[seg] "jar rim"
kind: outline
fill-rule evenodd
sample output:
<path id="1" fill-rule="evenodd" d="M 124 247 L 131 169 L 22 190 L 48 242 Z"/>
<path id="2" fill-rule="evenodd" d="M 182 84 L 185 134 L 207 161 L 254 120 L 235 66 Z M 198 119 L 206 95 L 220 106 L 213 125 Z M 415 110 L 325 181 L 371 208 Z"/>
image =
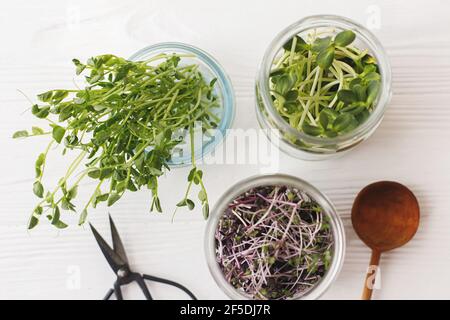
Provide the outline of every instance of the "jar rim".
<path id="1" fill-rule="evenodd" d="M 203 145 L 200 153 L 195 152 L 195 159 L 198 161 L 210 153 L 225 140 L 226 136 L 234 121 L 236 104 L 235 94 L 231 80 L 220 63 L 215 58 L 205 51 L 192 45 L 180 42 L 162 42 L 145 47 L 139 50 L 130 56 L 128 60 L 137 60 L 147 55 L 164 51 L 181 52 L 194 54 L 199 61 L 207 66 L 217 77 L 217 82 L 220 86 L 224 102 L 222 102 L 224 113 L 217 129 L 220 133 L 216 134 L 213 142 L 205 146 Z M 191 157 L 190 153 L 180 158 L 169 162 L 170 167 L 179 167 L 186 166 L 191 164 Z"/>
<path id="2" fill-rule="evenodd" d="M 381 120 L 392 95 L 391 88 L 391 70 L 387 55 L 383 47 L 375 35 L 364 26 L 350 19 L 336 15 L 313 15 L 302 18 L 290 25 L 277 34 L 277 35 L 271 42 L 263 57 L 257 76 L 256 83 L 256 91 L 258 88 L 265 109 L 280 128 L 294 137 L 307 143 L 316 144 L 326 143 L 327 144 L 337 144 L 349 141 L 368 132 L 378 124 Z M 358 38 L 370 48 L 371 54 L 375 56 L 381 73 L 381 86 L 376 105 L 367 120 L 352 131 L 333 137 L 317 137 L 306 134 L 290 126 L 275 109 L 270 95 L 269 80 L 269 76 L 273 61 L 279 51 L 286 42 L 294 36 L 302 32 L 319 27 L 333 27 L 349 29 L 355 32 Z"/>
<path id="3" fill-rule="evenodd" d="M 346 242 L 344 228 L 342 221 L 338 214 L 336 209 L 328 197 L 311 184 L 304 180 L 290 175 L 277 173 L 279 174 L 268 174 L 252 176 L 238 182 L 232 186 L 220 197 L 212 211 L 207 223 L 204 241 L 204 246 L 207 264 L 211 274 L 219 287 L 232 299 L 252 299 L 233 287 L 224 277 L 222 272 L 216 260 L 215 245 L 215 233 L 219 220 L 223 214 L 228 204 L 239 195 L 253 187 L 265 185 L 286 185 L 294 187 L 304 191 L 322 207 L 323 211 L 330 219 L 330 223 L 333 234 L 334 241 L 332 262 L 324 277 L 307 292 L 299 297 L 293 297 L 293 299 L 301 299 L 306 300 L 317 299 L 324 294 L 329 287 L 336 279 L 342 267 L 344 259 Z"/>

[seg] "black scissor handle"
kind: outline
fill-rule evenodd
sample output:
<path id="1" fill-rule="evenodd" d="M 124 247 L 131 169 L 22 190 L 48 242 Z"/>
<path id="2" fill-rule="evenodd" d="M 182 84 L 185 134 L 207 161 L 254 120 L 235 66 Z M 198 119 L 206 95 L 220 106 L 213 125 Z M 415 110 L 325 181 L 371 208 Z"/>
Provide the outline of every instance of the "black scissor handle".
<path id="1" fill-rule="evenodd" d="M 125 281 L 122 279 L 125 283 L 128 283 L 134 281 L 138 284 L 144 295 L 147 300 L 153 300 L 153 299 L 145 283 L 144 279 L 146 280 L 158 282 L 176 287 L 184 292 L 193 300 L 198 300 L 192 292 L 182 285 L 176 282 L 166 279 L 144 274 L 142 276 L 137 273 L 132 273 L 128 275 Z M 114 289 L 109 289 L 103 300 L 109 300 L 113 293 L 116 295 L 117 300 L 123 300 L 122 292 L 120 286 L 121 285 L 118 279 L 114 284 Z"/>
<path id="2" fill-rule="evenodd" d="M 176 282 L 166 279 L 153 276 L 144 274 L 143 273 L 142 277 L 147 280 L 158 282 L 169 285 L 173 286 L 183 291 L 188 295 L 189 295 L 191 299 L 196 300 L 198 300 L 197 299 L 193 293 L 185 287 L 182 285 Z"/>
<path id="3" fill-rule="evenodd" d="M 109 300 L 109 299 L 112 295 L 114 293 L 114 289 L 109 289 L 104 298 L 102 299 L 105 300 Z"/>
<path id="4" fill-rule="evenodd" d="M 121 289 L 120 284 L 118 279 L 114 284 L 114 290 L 117 300 L 123 300 L 122 292 Z"/>
<path id="5" fill-rule="evenodd" d="M 151 296 L 150 292 L 147 287 L 143 278 L 141 275 L 137 275 L 135 279 L 135 280 L 138 284 L 143 292 L 147 300 L 153 300 L 152 296 Z"/>

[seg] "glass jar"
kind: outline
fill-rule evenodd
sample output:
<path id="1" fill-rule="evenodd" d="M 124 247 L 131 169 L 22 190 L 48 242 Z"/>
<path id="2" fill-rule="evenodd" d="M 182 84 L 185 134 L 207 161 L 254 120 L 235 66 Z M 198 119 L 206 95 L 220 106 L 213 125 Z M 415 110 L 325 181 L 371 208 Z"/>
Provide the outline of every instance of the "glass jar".
<path id="1" fill-rule="evenodd" d="M 279 33 L 269 46 L 264 56 L 257 75 L 255 90 L 256 90 L 256 104 L 257 116 L 260 126 L 268 133 L 268 138 L 282 150 L 288 154 L 301 159 L 310 160 L 317 160 L 329 158 L 349 150 L 368 138 L 375 130 L 382 120 L 387 105 L 391 97 L 391 71 L 387 56 L 381 44 L 371 32 L 363 26 L 343 17 L 328 15 L 318 15 L 304 18 L 288 27 Z M 274 59 L 280 55 L 283 45 L 295 35 L 304 36 L 315 29 L 332 36 L 343 30 L 351 30 L 356 34 L 355 45 L 360 49 L 366 49 L 377 61 L 381 77 L 381 88 L 375 101 L 373 109 L 368 119 L 352 131 L 332 138 L 312 136 L 299 131 L 288 124 L 278 113 L 273 105 L 269 88 L 269 77 Z"/>
<path id="2" fill-rule="evenodd" d="M 250 177 L 232 186 L 220 197 L 212 211 L 207 223 L 205 237 L 205 253 L 207 264 L 212 275 L 217 284 L 230 298 L 239 300 L 252 298 L 237 290 L 226 280 L 220 267 L 216 260 L 216 254 L 215 233 L 219 220 L 229 204 L 238 196 L 250 189 L 258 186 L 271 185 L 284 185 L 294 187 L 305 192 L 321 206 L 325 215 L 329 217 L 330 224 L 333 235 L 334 241 L 332 260 L 330 267 L 326 272 L 323 278 L 311 289 L 302 296 L 292 298 L 309 300 L 318 298 L 327 290 L 337 277 L 343 264 L 345 252 L 345 236 L 343 224 L 334 206 L 326 196 L 313 186 L 304 180 L 292 176 L 281 174 L 270 174 Z"/>
<path id="3" fill-rule="evenodd" d="M 195 143 L 195 159 L 199 160 L 214 149 L 225 137 L 229 128 L 231 128 L 235 112 L 235 100 L 234 91 L 230 79 L 225 72 L 222 66 L 210 55 L 204 51 L 188 44 L 173 42 L 166 42 L 153 45 L 143 48 L 131 56 L 128 60 L 135 61 L 140 61 L 148 59 L 160 54 L 178 54 L 183 56 L 180 61 L 180 65 L 195 64 L 199 66 L 199 70 L 207 83 L 216 78 L 214 93 L 218 98 L 221 103 L 221 107 L 215 110 L 217 116 L 221 119 L 216 129 L 212 131 L 208 129 L 208 134 L 205 134 L 199 130 L 201 143 Z M 177 146 L 168 165 L 172 167 L 182 166 L 191 164 L 191 151 L 188 141 L 190 136 L 185 134 L 185 144 Z"/>

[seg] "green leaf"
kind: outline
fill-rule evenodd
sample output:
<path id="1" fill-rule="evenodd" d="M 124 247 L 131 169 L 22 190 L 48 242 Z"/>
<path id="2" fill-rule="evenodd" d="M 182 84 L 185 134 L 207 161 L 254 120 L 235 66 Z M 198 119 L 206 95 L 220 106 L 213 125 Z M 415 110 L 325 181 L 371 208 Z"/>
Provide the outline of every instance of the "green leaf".
<path id="1" fill-rule="evenodd" d="M 212 89 L 217 81 L 217 78 L 213 78 L 210 82 L 209 85 Z"/>
<path id="2" fill-rule="evenodd" d="M 35 163 L 35 166 L 36 178 L 39 178 L 42 174 L 42 167 L 45 161 L 45 155 L 44 153 L 40 153 Z"/>
<path id="3" fill-rule="evenodd" d="M 159 197 L 154 197 L 154 205 L 156 209 L 159 213 L 162 213 L 162 208 L 161 206 Z"/>
<path id="4" fill-rule="evenodd" d="M 372 56 L 370 54 L 367 54 L 362 58 L 362 62 L 367 65 L 372 64 L 376 64 L 376 59 Z"/>
<path id="5" fill-rule="evenodd" d="M 67 181 L 63 178 L 61 178 L 58 183 L 59 183 L 59 184 L 64 195 L 64 197 L 67 193 Z"/>
<path id="6" fill-rule="evenodd" d="M 54 225 L 56 228 L 61 229 L 67 228 L 68 226 L 67 224 L 60 220 L 54 223 L 51 224 Z"/>
<path id="7" fill-rule="evenodd" d="M 357 101 L 357 98 L 354 92 L 350 90 L 343 89 L 339 91 L 337 95 L 339 101 L 341 101 L 345 103 L 345 104 L 349 104 Z"/>
<path id="8" fill-rule="evenodd" d="M 32 109 L 32 114 L 39 118 L 46 118 L 48 115 L 50 111 L 50 107 L 48 106 L 43 106 L 41 109 L 36 103 L 34 106 L 33 104 L 31 111 Z"/>
<path id="9" fill-rule="evenodd" d="M 354 78 L 354 79 L 350 81 L 349 86 L 350 90 L 352 90 L 355 85 L 360 84 L 361 84 L 362 81 L 361 78 L 357 77 L 359 78 Z"/>
<path id="10" fill-rule="evenodd" d="M 78 105 L 84 104 L 87 101 L 83 98 L 81 97 L 77 97 L 73 99 L 73 103 L 74 103 Z"/>
<path id="11" fill-rule="evenodd" d="M 189 173 L 188 178 L 187 177 L 188 182 L 192 181 L 195 175 L 197 169 L 195 167 L 191 169 Z"/>
<path id="12" fill-rule="evenodd" d="M 358 113 L 355 117 L 359 124 L 361 124 L 366 121 L 369 117 L 370 116 L 370 112 L 366 109 L 364 110 L 360 113 Z"/>
<path id="13" fill-rule="evenodd" d="M 298 97 L 298 91 L 292 90 L 288 91 L 285 95 L 286 102 L 287 101 L 296 101 Z"/>
<path id="14" fill-rule="evenodd" d="M 357 121 L 356 117 L 352 115 L 352 119 L 349 125 L 342 131 L 340 132 L 342 133 L 346 133 L 350 132 L 359 126 L 359 122 Z"/>
<path id="15" fill-rule="evenodd" d="M 295 47 L 293 48 L 294 50 L 294 52 L 301 52 L 307 49 L 308 48 L 308 44 L 306 43 L 304 39 L 297 35 L 291 39 L 283 45 L 283 48 L 287 51 L 291 51 L 293 46 L 294 38 L 296 39 Z"/>
<path id="16" fill-rule="evenodd" d="M 68 210 L 75 211 L 75 205 L 68 199 L 64 196 L 61 200 L 61 208 L 65 210 Z"/>
<path id="17" fill-rule="evenodd" d="M 371 72 L 370 72 L 364 76 L 364 80 L 368 83 L 371 81 L 380 81 L 381 77 L 379 73 L 375 71 Z"/>
<path id="18" fill-rule="evenodd" d="M 205 220 L 208 219 L 209 215 L 209 205 L 208 203 L 204 203 L 202 209 L 203 216 Z"/>
<path id="19" fill-rule="evenodd" d="M 354 121 L 354 117 L 350 114 L 346 113 L 343 113 L 337 117 L 333 123 L 333 129 L 338 132 L 344 131 L 352 122 L 353 119 Z"/>
<path id="20" fill-rule="evenodd" d="M 317 136 L 321 134 L 322 133 L 322 129 L 316 126 L 311 125 L 305 122 L 304 122 L 302 126 L 302 128 L 303 132 L 309 135 L 313 136 Z"/>
<path id="21" fill-rule="evenodd" d="M 333 120 L 340 114 L 333 109 L 331 108 L 326 107 L 328 108 L 323 108 L 321 111 L 321 113 L 326 113 L 330 120 L 331 119 Z"/>
<path id="22" fill-rule="evenodd" d="M 372 73 L 378 73 L 377 68 L 378 67 L 374 64 L 369 64 L 364 66 L 362 75 L 361 76 L 365 77 L 364 78 L 368 75 Z"/>
<path id="23" fill-rule="evenodd" d="M 84 64 L 80 63 L 81 62 L 77 59 L 74 59 L 71 61 L 75 64 L 76 68 L 76 75 L 78 75 L 82 73 L 82 71 L 87 67 Z"/>
<path id="24" fill-rule="evenodd" d="M 101 171 L 101 170 L 97 168 L 92 168 L 94 169 L 89 168 L 88 175 L 90 177 L 94 179 L 98 179 L 100 177 Z"/>
<path id="25" fill-rule="evenodd" d="M 47 192 L 45 196 L 45 200 L 48 204 L 52 204 L 54 201 L 54 195 L 48 191 Z"/>
<path id="26" fill-rule="evenodd" d="M 108 200 L 109 197 L 109 193 L 100 194 L 100 190 L 97 190 L 92 202 L 92 207 L 96 208 L 98 203 L 101 202 Z"/>
<path id="27" fill-rule="evenodd" d="M 37 180 L 37 181 L 34 182 L 33 187 L 33 191 L 36 196 L 40 198 L 43 198 L 44 190 L 43 186 L 41 182 Z"/>
<path id="28" fill-rule="evenodd" d="M 108 207 L 111 206 L 117 201 L 121 198 L 121 195 L 115 192 L 112 192 L 109 196 L 107 204 Z"/>
<path id="29" fill-rule="evenodd" d="M 79 219 L 78 225 L 80 226 L 84 224 L 86 220 L 88 213 L 87 209 L 84 209 L 81 213 Z"/>
<path id="30" fill-rule="evenodd" d="M 108 200 L 109 196 L 109 193 L 103 193 L 105 194 L 101 194 L 96 197 L 96 201 L 98 202 L 102 202 Z"/>
<path id="31" fill-rule="evenodd" d="M 117 72 L 115 77 L 114 82 L 117 82 L 122 80 L 127 77 L 128 73 L 132 66 L 131 64 L 126 64 L 122 66 L 121 66 Z"/>
<path id="32" fill-rule="evenodd" d="M 78 190 L 78 186 L 75 186 L 73 187 L 69 190 L 68 191 L 66 195 L 66 196 L 69 200 L 74 199 L 77 195 Z"/>
<path id="33" fill-rule="evenodd" d="M 162 171 L 156 168 L 152 167 L 148 166 L 150 167 L 145 168 L 148 170 L 149 174 L 153 175 L 158 176 L 162 175 L 163 173 Z"/>
<path id="34" fill-rule="evenodd" d="M 127 190 L 128 190 L 132 192 L 133 192 L 137 191 L 137 187 L 136 186 L 131 179 L 128 181 Z"/>
<path id="35" fill-rule="evenodd" d="M 38 99 L 42 101 L 43 102 L 49 102 L 51 99 L 53 95 L 53 91 L 52 90 L 50 91 L 45 92 L 37 95 Z"/>
<path id="36" fill-rule="evenodd" d="M 58 206 L 55 206 L 53 210 L 53 214 L 51 217 L 51 224 L 57 228 L 59 229 L 63 229 L 68 227 L 68 225 L 64 223 L 64 222 L 60 220 L 60 211 Z"/>
<path id="37" fill-rule="evenodd" d="M 183 207 L 187 205 L 186 199 L 184 199 L 180 201 L 175 205 L 178 207 Z"/>
<path id="38" fill-rule="evenodd" d="M 354 92 L 356 97 L 358 101 L 366 101 L 366 88 L 364 87 L 360 84 L 353 85 L 352 92 Z"/>
<path id="39" fill-rule="evenodd" d="M 106 109 L 107 107 L 103 105 L 94 105 L 93 107 L 95 111 L 100 112 Z"/>
<path id="40" fill-rule="evenodd" d="M 343 113 L 348 113 L 354 115 L 356 115 L 363 111 L 367 109 L 365 103 L 359 102 L 355 103 L 353 103 L 349 105 L 348 105 L 340 110 Z"/>
<path id="41" fill-rule="evenodd" d="M 82 72 L 86 67 L 85 65 L 81 65 L 81 64 L 77 66 L 76 69 L 76 75 L 80 75 Z"/>
<path id="42" fill-rule="evenodd" d="M 51 99 L 52 100 L 51 102 L 52 104 L 56 104 L 60 102 L 69 95 L 67 90 L 57 90 L 53 92 L 53 95 Z"/>
<path id="43" fill-rule="evenodd" d="M 54 139 L 57 143 L 60 143 L 65 134 L 65 130 L 66 131 L 63 127 L 56 125 L 53 126 L 52 135 Z"/>
<path id="44" fill-rule="evenodd" d="M 312 45 L 311 50 L 315 52 L 320 52 L 324 51 L 330 47 L 332 43 L 331 38 L 332 37 L 325 37 L 323 38 L 317 38 Z"/>
<path id="45" fill-rule="evenodd" d="M 197 170 L 194 176 L 193 181 L 197 186 L 201 181 L 203 176 L 203 172 L 201 170 Z"/>
<path id="46" fill-rule="evenodd" d="M 333 138 L 337 136 L 338 135 L 337 132 L 336 132 L 332 130 L 326 130 L 324 133 L 325 136 L 331 138 Z"/>
<path id="47" fill-rule="evenodd" d="M 109 168 L 103 168 L 105 169 L 101 169 L 100 172 L 99 179 L 101 180 L 110 178 L 114 172 L 113 169 Z"/>
<path id="48" fill-rule="evenodd" d="M 319 115 L 319 123 L 324 130 L 327 129 L 328 125 L 330 122 L 330 116 L 327 112 L 323 112 L 323 110 Z"/>
<path id="49" fill-rule="evenodd" d="M 331 66 L 334 60 L 335 53 L 335 49 L 332 47 L 329 48 L 320 52 L 317 57 L 317 63 L 321 69 L 326 70 Z"/>
<path id="50" fill-rule="evenodd" d="M 354 32 L 350 30 L 346 30 L 337 34 L 334 41 L 337 46 L 343 47 L 347 46 L 353 42 L 355 38 L 356 37 Z"/>
<path id="51" fill-rule="evenodd" d="M 374 81 L 370 81 L 370 82 L 367 89 L 367 99 L 366 101 L 368 105 L 370 105 L 374 102 L 378 95 L 380 88 L 380 82 L 378 81 L 372 80 Z"/>
<path id="52" fill-rule="evenodd" d="M 44 133 L 44 130 L 38 127 L 34 126 L 32 128 L 32 134 L 35 135 L 40 135 Z"/>
<path id="53" fill-rule="evenodd" d="M 20 138 L 27 137 L 29 136 L 28 131 L 24 130 L 19 130 L 21 131 L 17 131 L 13 134 L 12 138 L 15 139 Z"/>
<path id="54" fill-rule="evenodd" d="M 195 203 L 190 199 L 186 199 L 186 204 L 189 210 L 193 210 L 195 207 Z"/>
<path id="55" fill-rule="evenodd" d="M 127 186 L 127 182 L 128 181 L 124 180 L 118 183 L 117 184 L 115 188 L 116 191 L 119 192 L 119 193 L 124 191 L 124 189 L 125 191 Z"/>
<path id="56" fill-rule="evenodd" d="M 39 217 L 40 217 L 43 211 L 43 208 L 40 206 L 39 206 L 35 208 L 31 217 L 28 225 L 28 229 L 32 229 L 33 228 L 37 225 L 39 221 Z"/>
<path id="57" fill-rule="evenodd" d="M 293 75 L 285 74 L 278 79 L 278 80 L 276 84 L 275 89 L 277 92 L 283 96 L 289 91 L 290 91 L 295 83 L 296 80 L 294 76 Z"/>
<path id="58" fill-rule="evenodd" d="M 60 219 L 60 210 L 58 206 L 55 206 L 53 209 L 53 213 L 52 217 L 51 224 L 55 225 Z"/>
<path id="59" fill-rule="evenodd" d="M 207 195 L 204 189 L 203 189 L 199 191 L 198 195 L 198 199 L 202 202 L 206 201 L 207 199 Z"/>
<path id="60" fill-rule="evenodd" d="M 39 220 L 39 219 L 33 216 L 31 216 L 28 226 L 28 229 L 32 229 L 38 224 Z"/>

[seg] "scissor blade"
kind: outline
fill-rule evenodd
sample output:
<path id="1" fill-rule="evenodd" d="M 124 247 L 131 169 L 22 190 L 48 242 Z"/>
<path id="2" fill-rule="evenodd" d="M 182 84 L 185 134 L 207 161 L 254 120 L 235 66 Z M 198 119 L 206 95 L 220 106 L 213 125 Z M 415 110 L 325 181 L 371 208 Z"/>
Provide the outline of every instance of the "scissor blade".
<path id="1" fill-rule="evenodd" d="M 95 228 L 89 223 L 90 227 L 99 246 L 106 259 L 116 274 L 121 268 L 122 267 L 126 265 L 126 262 L 122 260 L 120 256 L 116 254 L 101 236 Z"/>
<path id="2" fill-rule="evenodd" d="M 121 240 L 118 232 L 110 214 L 109 213 L 109 218 L 111 231 L 114 251 L 119 255 L 124 262 L 128 264 L 128 260 L 125 251 L 124 247 Z"/>

